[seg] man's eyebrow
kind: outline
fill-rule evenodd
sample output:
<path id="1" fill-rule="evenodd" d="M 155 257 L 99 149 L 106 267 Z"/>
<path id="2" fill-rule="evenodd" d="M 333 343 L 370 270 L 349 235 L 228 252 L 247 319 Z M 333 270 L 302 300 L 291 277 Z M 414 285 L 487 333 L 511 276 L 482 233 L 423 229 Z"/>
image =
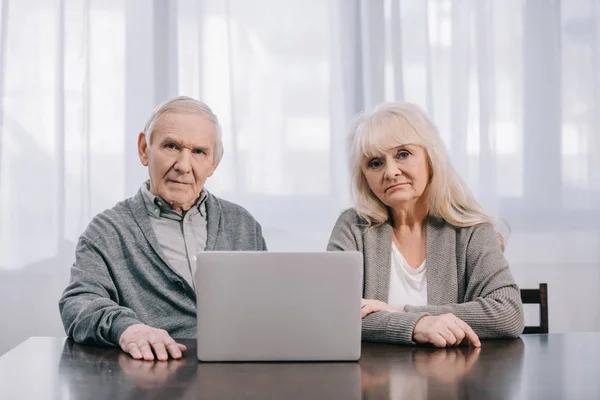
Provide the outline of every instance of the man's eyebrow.
<path id="1" fill-rule="evenodd" d="M 181 143 L 181 140 L 174 136 L 169 135 L 167 134 L 162 137 L 160 141 L 162 143 L 169 141 L 175 142 L 177 143 Z"/>

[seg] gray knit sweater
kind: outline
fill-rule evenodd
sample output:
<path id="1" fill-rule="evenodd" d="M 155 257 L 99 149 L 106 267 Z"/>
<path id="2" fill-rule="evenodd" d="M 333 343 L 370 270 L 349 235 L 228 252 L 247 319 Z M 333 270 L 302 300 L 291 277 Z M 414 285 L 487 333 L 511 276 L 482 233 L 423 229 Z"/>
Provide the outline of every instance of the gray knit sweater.
<path id="1" fill-rule="evenodd" d="M 522 332 L 524 324 L 523 310 L 519 290 L 510 272 L 507 262 L 504 257 L 492 225 L 487 223 L 465 228 L 454 227 L 441 219 L 428 216 L 426 230 L 427 290 L 428 306 L 405 306 L 406 313 L 374 312 L 362 320 L 362 340 L 380 342 L 414 344 L 412 337 L 414 328 L 419 319 L 426 315 L 454 314 L 469 324 L 481 339 L 518 337 Z M 368 228 L 365 222 L 354 209 L 348 209 L 340 216 L 333 230 L 327 249 L 331 251 L 362 251 L 364 259 L 363 297 L 387 302 L 391 268 L 392 225 L 388 223 Z"/>
<path id="2" fill-rule="evenodd" d="M 173 338 L 196 338 L 196 296 L 192 287 L 170 267 L 153 230 L 141 191 L 136 195 L 97 215 L 81 236 L 77 245 L 75 262 L 71 269 L 71 279 L 59 302 L 59 308 L 66 333 L 77 342 L 104 345 L 117 345 L 122 332 L 131 325 L 141 323 L 166 330 Z M 218 198 L 209 193 L 206 201 L 207 217 L 207 235 L 206 250 L 267 250 L 259 223 L 242 207 Z"/>

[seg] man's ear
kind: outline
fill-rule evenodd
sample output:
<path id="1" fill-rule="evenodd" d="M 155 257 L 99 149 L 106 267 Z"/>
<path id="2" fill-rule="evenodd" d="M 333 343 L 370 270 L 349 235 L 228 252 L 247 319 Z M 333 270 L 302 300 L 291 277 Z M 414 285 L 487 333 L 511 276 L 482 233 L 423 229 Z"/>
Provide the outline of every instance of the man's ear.
<path id="1" fill-rule="evenodd" d="M 208 172 L 207 177 L 211 177 L 214 173 L 219 164 L 218 163 L 214 163 L 216 164 L 213 164 Z"/>
<path id="2" fill-rule="evenodd" d="M 143 166 L 148 166 L 148 145 L 146 141 L 145 133 L 141 132 L 138 136 L 138 154 L 141 162 Z"/>
<path id="3" fill-rule="evenodd" d="M 211 177 L 213 175 L 219 164 L 219 162 L 214 161 L 215 154 L 213 152 L 213 164 L 208 172 L 207 177 Z M 223 155 L 222 153 L 221 156 Z"/>

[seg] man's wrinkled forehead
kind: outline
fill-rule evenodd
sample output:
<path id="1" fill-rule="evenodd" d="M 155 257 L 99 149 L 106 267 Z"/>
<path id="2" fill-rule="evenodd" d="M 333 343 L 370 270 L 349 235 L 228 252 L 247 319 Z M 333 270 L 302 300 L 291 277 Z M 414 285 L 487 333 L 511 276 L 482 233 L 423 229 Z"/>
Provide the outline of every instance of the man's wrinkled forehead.
<path id="1" fill-rule="evenodd" d="M 214 122 L 200 114 L 175 112 L 169 112 L 160 116 L 157 120 L 152 133 L 152 140 L 159 140 L 163 141 L 165 137 L 182 140 L 186 140 L 189 144 L 202 145 L 210 144 L 214 146 L 216 139 L 216 126 Z"/>

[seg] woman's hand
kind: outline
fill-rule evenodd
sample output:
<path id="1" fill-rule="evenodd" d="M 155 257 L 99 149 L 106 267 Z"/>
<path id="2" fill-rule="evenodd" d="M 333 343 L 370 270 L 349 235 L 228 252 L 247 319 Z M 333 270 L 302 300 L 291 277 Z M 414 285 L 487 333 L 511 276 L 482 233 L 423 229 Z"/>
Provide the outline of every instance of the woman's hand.
<path id="1" fill-rule="evenodd" d="M 362 299 L 361 304 L 361 319 L 372 313 L 384 310 L 388 308 L 388 305 L 384 302 L 378 300 L 370 299 Z"/>
<path id="2" fill-rule="evenodd" d="M 481 347 L 480 341 L 477 335 L 468 324 L 452 314 L 446 314 L 438 316 L 425 316 L 418 321 L 413 332 L 413 339 L 419 343 L 430 343 L 437 347 L 457 346 L 466 340 L 476 347 Z"/>
<path id="3" fill-rule="evenodd" d="M 403 310 L 399 310 L 391 307 L 386 303 L 378 300 L 370 299 L 362 299 L 361 306 L 361 319 L 372 313 L 381 311 L 398 312 L 403 312 Z"/>

